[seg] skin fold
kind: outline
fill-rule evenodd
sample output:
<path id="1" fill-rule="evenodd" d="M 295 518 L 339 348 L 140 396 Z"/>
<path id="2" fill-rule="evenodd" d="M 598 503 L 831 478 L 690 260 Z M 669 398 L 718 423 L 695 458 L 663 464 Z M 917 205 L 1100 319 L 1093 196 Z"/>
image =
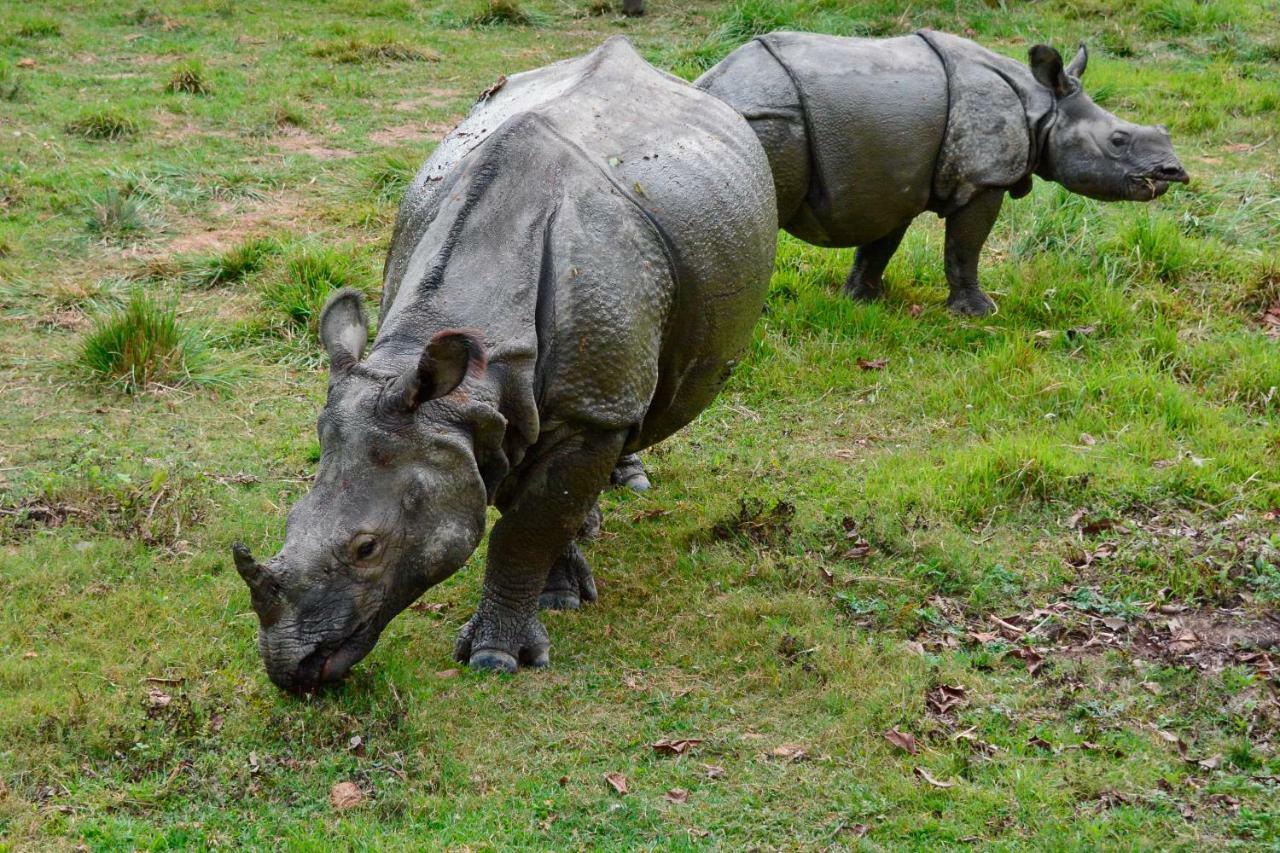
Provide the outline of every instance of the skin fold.
<path id="1" fill-rule="evenodd" d="M 392 617 L 464 564 L 484 535 L 488 504 L 502 513 L 490 533 L 481 601 L 457 639 L 455 655 L 475 668 L 506 670 L 548 664 L 550 639 L 538 618 L 538 606 L 574 607 L 595 597 L 595 584 L 575 540 L 599 530 L 598 498 L 619 458 L 656 443 L 688 423 L 715 397 L 750 338 L 772 270 L 778 221 L 765 153 L 744 119 L 719 100 L 652 68 L 620 36 L 583 57 L 508 78 L 493 86 L 423 166 L 402 203 L 386 264 L 377 336 L 366 355 L 368 325 L 359 293 L 336 292 L 320 316 L 320 334 L 332 365 L 327 401 L 317 423 L 322 452 L 314 487 L 290 511 L 282 551 L 261 564 L 240 544 L 232 550 L 259 619 L 258 647 L 270 678 L 283 688 L 302 692 L 341 678 L 370 651 Z"/>

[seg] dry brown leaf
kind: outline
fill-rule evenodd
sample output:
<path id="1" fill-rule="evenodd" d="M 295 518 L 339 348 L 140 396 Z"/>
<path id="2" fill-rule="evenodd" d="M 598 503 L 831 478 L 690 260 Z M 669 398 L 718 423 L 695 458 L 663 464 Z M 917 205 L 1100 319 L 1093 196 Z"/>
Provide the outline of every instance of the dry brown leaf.
<path id="1" fill-rule="evenodd" d="M 604 778 L 608 785 L 619 795 L 624 795 L 628 793 L 627 778 L 623 774 L 615 772 L 605 773 Z"/>
<path id="2" fill-rule="evenodd" d="M 1020 647 L 1009 652 L 1009 654 L 1022 660 L 1026 665 L 1028 673 L 1033 676 L 1038 672 L 1043 665 L 1044 661 L 1043 657 L 1033 649 L 1026 647 Z"/>
<path id="3" fill-rule="evenodd" d="M 558 782 L 561 787 L 565 787 L 569 782 L 571 778 L 567 775 L 563 775 L 559 778 Z"/>
<path id="4" fill-rule="evenodd" d="M 903 732 L 895 728 L 883 733 L 883 737 L 894 746 L 907 752 L 912 755 L 917 755 L 919 750 L 914 737 L 911 733 Z"/>
<path id="5" fill-rule="evenodd" d="M 256 752 L 250 752 L 247 761 L 248 768 L 251 775 L 255 775 L 259 773 L 261 769 L 259 759 Z"/>
<path id="6" fill-rule="evenodd" d="M 651 744 L 651 748 L 659 754 L 674 755 L 678 756 L 686 753 L 703 742 L 701 739 L 679 739 L 673 740 L 663 739 Z"/>
<path id="7" fill-rule="evenodd" d="M 36 60 L 32 58 L 23 58 L 16 63 L 17 67 L 27 69 L 35 68 L 38 64 Z"/>
<path id="8" fill-rule="evenodd" d="M 843 833 L 850 835 L 856 838 L 863 838 L 869 831 L 869 825 L 859 823 L 847 826 L 843 829 Z"/>
<path id="9" fill-rule="evenodd" d="M 1223 759 L 1221 755 L 1215 755 L 1195 762 L 1200 769 L 1211 770 L 1216 770 L 1221 764 Z"/>
<path id="10" fill-rule="evenodd" d="M 419 601 L 409 606 L 409 610 L 419 613 L 438 614 L 445 610 L 447 605 L 441 602 L 429 602 Z"/>
<path id="11" fill-rule="evenodd" d="M 908 314 L 913 318 L 917 318 L 922 314 L 924 309 L 921 304 L 911 304 L 908 310 Z"/>
<path id="12" fill-rule="evenodd" d="M 1027 741 L 1028 746 L 1050 752 L 1055 752 L 1057 751 L 1051 743 L 1044 739 L 1037 736 L 1034 736 Z"/>
<path id="13" fill-rule="evenodd" d="M 680 804 L 687 802 L 689 797 L 689 792 L 685 789 L 677 788 L 673 788 L 664 793 L 664 799 L 670 802 Z"/>
<path id="14" fill-rule="evenodd" d="M 725 768 L 717 765 L 709 764 L 703 765 L 707 778 L 712 779 L 722 778 L 726 772 Z"/>
<path id="15" fill-rule="evenodd" d="M 918 766 L 914 768 L 914 774 L 932 786 L 944 789 L 954 787 L 956 783 L 947 781 L 941 781 L 935 778 L 923 768 Z"/>
<path id="16" fill-rule="evenodd" d="M 856 361 L 858 368 L 865 371 L 880 370 L 887 366 L 889 360 L 884 358 L 874 359 L 868 359 L 858 358 Z"/>
<path id="17" fill-rule="evenodd" d="M 999 634 L 995 632 L 969 632 L 969 637 L 978 643 L 983 645 L 997 641 L 1001 638 Z"/>
<path id="18" fill-rule="evenodd" d="M 165 693 L 157 689 L 153 689 L 148 692 L 148 703 L 151 710 L 156 711 L 162 710 L 168 707 L 172 702 L 172 697 Z"/>
<path id="19" fill-rule="evenodd" d="M 967 694 L 966 689 L 962 686 L 939 685 L 926 693 L 926 705 L 931 712 L 940 716 L 948 714 L 951 710 L 964 702 Z"/>
<path id="20" fill-rule="evenodd" d="M 361 736 L 357 734 L 352 736 L 349 740 L 348 746 L 348 750 L 359 757 L 365 756 L 366 748 Z"/>
<path id="21" fill-rule="evenodd" d="M 347 810 L 360 805 L 365 800 L 365 795 L 355 783 L 348 781 L 336 783 L 330 790 L 330 801 L 333 808 L 340 811 Z"/>
<path id="22" fill-rule="evenodd" d="M 771 755 L 790 761 L 801 761 L 807 759 L 807 754 L 801 745 L 792 743 L 787 743 L 777 746 L 771 750 Z"/>
<path id="23" fill-rule="evenodd" d="M 435 677 L 442 679 L 448 679 L 456 677 L 461 673 L 460 669 L 454 668 L 452 669 L 442 670 L 435 673 Z"/>

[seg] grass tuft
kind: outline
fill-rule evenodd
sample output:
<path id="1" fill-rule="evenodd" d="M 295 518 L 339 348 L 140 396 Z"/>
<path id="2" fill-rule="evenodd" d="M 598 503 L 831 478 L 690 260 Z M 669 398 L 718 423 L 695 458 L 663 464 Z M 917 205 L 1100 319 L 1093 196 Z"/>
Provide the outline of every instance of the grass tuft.
<path id="1" fill-rule="evenodd" d="M 129 191 L 111 187 L 90 198 L 88 202 L 88 217 L 86 226 L 90 232 L 101 237 L 120 239 L 136 238 L 151 228 L 153 223 L 144 201 Z"/>
<path id="2" fill-rule="evenodd" d="M 394 201 L 402 195 L 413 179 L 420 165 L 420 157 L 409 153 L 392 151 L 383 153 L 368 169 L 366 180 L 376 198 L 381 201 Z"/>
<path id="3" fill-rule="evenodd" d="M 14 30 L 15 35 L 21 38 L 39 38 L 56 37 L 61 35 L 61 25 L 56 20 L 49 18 L 29 18 L 18 23 Z"/>
<path id="4" fill-rule="evenodd" d="M 524 9 L 518 0 L 484 0 L 466 22 L 474 27 L 528 26 L 535 23 L 535 18 L 534 14 Z"/>
<path id="5" fill-rule="evenodd" d="M 175 305 L 161 303 L 136 290 L 124 305 L 99 317 L 85 339 L 79 355 L 79 363 L 93 375 L 119 382 L 126 391 L 135 392 L 157 383 L 177 385 L 203 381 L 208 363 L 208 353 L 196 336 L 178 320 Z"/>
<path id="6" fill-rule="evenodd" d="M 331 291 L 346 286 L 354 286 L 358 280 L 358 268 L 354 259 L 345 252 L 330 248 L 309 248 L 287 259 L 282 274 L 265 284 L 261 292 L 262 299 L 268 307 L 281 314 L 291 325 L 313 327 L 320 310 Z"/>
<path id="7" fill-rule="evenodd" d="M 401 62 L 438 61 L 438 54 L 408 45 L 390 36 L 380 36 L 372 38 L 353 37 L 342 40 L 326 42 L 312 48 L 310 55 L 340 63 L 354 64 L 370 62 Z"/>
<path id="8" fill-rule="evenodd" d="M 262 270 L 272 258 L 282 251 L 281 243 L 273 237 L 255 237 L 247 240 L 225 251 L 195 259 L 185 264 L 183 278 L 194 287 L 207 288 L 239 282 L 251 275 Z"/>
<path id="9" fill-rule="evenodd" d="M 166 86 L 167 92 L 197 95 L 205 95 L 210 94 L 212 90 L 202 63 L 197 60 L 187 60 L 175 67 Z"/>
<path id="10" fill-rule="evenodd" d="M 83 113 L 64 126 L 67 133 L 89 139 L 114 141 L 131 137 L 137 133 L 138 126 L 135 120 L 117 109 L 106 107 Z"/>

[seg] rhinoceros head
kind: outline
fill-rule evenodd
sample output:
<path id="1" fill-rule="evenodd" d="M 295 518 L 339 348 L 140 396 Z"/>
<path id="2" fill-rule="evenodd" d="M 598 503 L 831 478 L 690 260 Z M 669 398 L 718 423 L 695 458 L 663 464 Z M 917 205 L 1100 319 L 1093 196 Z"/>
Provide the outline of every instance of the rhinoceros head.
<path id="1" fill-rule="evenodd" d="M 483 346 L 467 332 L 444 332 L 430 340 L 416 365 L 399 375 L 378 375 L 359 361 L 368 334 L 359 294 L 345 289 L 332 297 L 321 315 L 320 332 L 332 366 L 328 398 L 317 424 L 322 455 L 313 487 L 288 513 L 284 549 L 260 565 L 243 545 L 232 546 L 237 569 L 250 588 L 252 604 L 260 620 L 258 647 L 271 680 L 286 689 L 302 692 L 341 678 L 373 647 L 387 623 L 424 591 L 460 569 L 477 544 L 485 526 L 486 493 L 466 427 L 450 416 L 450 400 L 425 405 L 454 391 L 469 373 L 483 368 Z"/>
<path id="2" fill-rule="evenodd" d="M 1029 50 L 1030 67 L 1037 82 L 1049 89 L 1056 101 L 1057 113 L 1041 152 L 1040 174 L 1061 184 L 1070 190 L 1100 200 L 1151 200 L 1163 194 L 1172 182 L 1187 183 L 1189 177 L 1174 152 L 1168 131 L 1163 125 L 1143 126 L 1124 121 L 1096 105 L 1084 91 L 1080 82 L 1087 65 L 1087 51 L 1083 43 L 1070 64 L 1064 66 L 1059 52 L 1047 45 L 1036 45 Z"/>

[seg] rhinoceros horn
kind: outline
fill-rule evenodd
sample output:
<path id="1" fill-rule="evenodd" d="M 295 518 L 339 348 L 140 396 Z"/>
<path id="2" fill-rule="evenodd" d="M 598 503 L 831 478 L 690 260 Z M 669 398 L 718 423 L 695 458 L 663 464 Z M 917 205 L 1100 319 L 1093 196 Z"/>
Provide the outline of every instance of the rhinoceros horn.
<path id="1" fill-rule="evenodd" d="M 280 605 L 278 593 L 270 579 L 267 569 L 254 559 L 248 547 L 242 543 L 237 542 L 232 545 L 233 559 L 238 572 L 250 589 L 252 606 L 266 628 L 279 617 Z"/>

